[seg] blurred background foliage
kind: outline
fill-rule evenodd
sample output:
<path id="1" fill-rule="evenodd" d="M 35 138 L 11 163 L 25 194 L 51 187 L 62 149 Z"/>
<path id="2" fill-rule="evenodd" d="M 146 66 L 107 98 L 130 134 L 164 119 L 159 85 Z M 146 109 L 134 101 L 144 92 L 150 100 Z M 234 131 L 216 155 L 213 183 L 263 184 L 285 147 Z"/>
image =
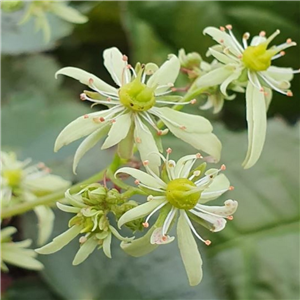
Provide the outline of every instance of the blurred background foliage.
<path id="1" fill-rule="evenodd" d="M 226 173 L 236 189 L 219 201 L 231 198 L 238 200 L 240 206 L 234 220 L 221 233 L 213 234 L 203 230 L 202 235 L 214 242 L 209 248 L 199 245 L 204 261 L 204 279 L 200 285 L 193 288 L 189 287 L 176 243 L 169 244 L 146 257 L 135 259 L 127 256 L 120 251 L 116 243 L 113 248 L 113 259 L 109 260 L 100 252 L 94 254 L 80 266 L 74 267 L 70 263 L 78 246 L 77 241 L 55 255 L 38 257 L 45 265 L 45 270 L 40 274 L 12 268 L 10 274 L 2 276 L 4 290 L 3 297 L 8 300 L 31 299 L 94 299 L 222 299 L 239 300 L 268 299 L 299 299 L 299 126 L 297 122 L 299 116 L 300 76 L 295 76 L 292 85 L 294 97 L 288 98 L 275 93 L 268 113 L 269 123 L 265 148 L 261 158 L 255 167 L 245 172 L 240 165 L 246 152 L 245 100 L 243 93 L 233 101 L 226 102 L 223 111 L 217 115 L 194 108 L 193 113 L 203 114 L 212 121 L 216 132 L 223 144 L 222 160 L 228 167 Z M 41 32 L 35 34 L 32 21 L 23 26 L 16 25 L 23 12 L 2 13 L 2 149 L 17 152 L 20 158 L 32 157 L 34 161 L 44 161 L 55 172 L 74 182 L 84 179 L 105 167 L 113 155 L 113 151 L 100 151 L 97 146 L 80 163 L 77 177 L 71 171 L 72 158 L 78 143 L 73 144 L 54 154 L 52 149 L 56 137 L 62 128 L 78 116 L 91 111 L 90 107 L 79 100 L 79 95 L 85 87 L 76 81 L 66 78 L 54 79 L 54 73 L 62 66 L 75 66 L 86 70 L 112 83 L 102 63 L 102 53 L 105 48 L 115 46 L 128 55 L 131 63 L 152 61 L 161 64 L 169 53 L 177 53 L 180 48 L 200 53 L 204 59 L 207 47 L 214 44 L 211 39 L 202 35 L 203 28 L 210 26 L 233 25 L 235 34 L 239 37 L 247 30 L 253 35 L 264 29 L 269 35 L 278 28 L 282 31 L 275 43 L 291 38 L 300 44 L 300 5 L 298 1 L 172 1 L 71 1 L 71 5 L 89 17 L 89 23 L 74 26 L 53 16 L 49 16 L 53 34 L 50 44 L 45 44 Z M 36 238 L 36 218 L 29 213 L 12 220 L 21 231 L 22 237 Z M 299 46 L 287 50 L 287 55 L 275 62 L 279 66 L 289 66 L 299 68 Z M 172 146 L 175 158 L 195 151 L 168 135 L 164 143 L 164 148 Z M 57 212 L 54 236 L 65 230 L 69 216 L 65 213 Z M 178 85 L 186 85 L 187 81 L 181 76 Z"/>

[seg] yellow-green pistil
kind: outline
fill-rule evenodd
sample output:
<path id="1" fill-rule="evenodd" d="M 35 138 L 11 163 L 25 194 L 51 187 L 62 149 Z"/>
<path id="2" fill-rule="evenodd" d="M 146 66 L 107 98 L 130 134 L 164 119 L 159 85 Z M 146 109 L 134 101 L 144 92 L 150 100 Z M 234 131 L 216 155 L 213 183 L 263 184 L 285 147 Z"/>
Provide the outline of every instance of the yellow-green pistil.
<path id="1" fill-rule="evenodd" d="M 155 105 L 155 98 L 154 89 L 147 86 L 140 81 L 140 75 L 131 82 L 122 86 L 119 90 L 119 94 L 120 102 L 126 107 L 131 109 L 135 111 L 146 111 Z"/>
<path id="2" fill-rule="evenodd" d="M 244 50 L 242 60 L 247 68 L 254 71 L 262 71 L 266 70 L 270 67 L 272 58 L 276 53 L 276 51 L 271 49 L 266 50 L 268 45 L 266 42 L 256 46 L 250 46 L 248 47 Z"/>
<path id="3" fill-rule="evenodd" d="M 201 195 L 201 191 L 196 191 L 196 186 L 193 182 L 189 180 L 184 178 L 179 178 L 181 179 L 176 179 L 169 182 L 166 189 L 166 197 L 169 203 L 176 207 L 176 208 L 188 210 L 194 208 L 198 201 Z"/>
<path id="4" fill-rule="evenodd" d="M 18 169 L 14 169 L 16 170 L 7 170 L 3 171 L 3 176 L 7 181 L 8 185 L 11 187 L 15 187 L 19 185 L 21 181 L 22 177 L 22 170 Z"/>

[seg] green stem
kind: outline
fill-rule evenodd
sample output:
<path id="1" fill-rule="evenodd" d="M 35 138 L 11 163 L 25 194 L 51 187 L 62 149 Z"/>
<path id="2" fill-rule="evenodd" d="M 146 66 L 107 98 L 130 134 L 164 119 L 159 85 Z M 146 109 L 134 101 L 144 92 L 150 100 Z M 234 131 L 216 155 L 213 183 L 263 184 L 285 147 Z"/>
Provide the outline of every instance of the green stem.
<path id="1" fill-rule="evenodd" d="M 29 202 L 27 202 L 7 208 L 2 210 L 1 217 L 1 219 L 3 219 L 11 217 L 17 215 L 22 214 L 33 209 L 34 207 L 42 205 L 49 205 L 59 200 L 64 198 L 65 190 L 66 189 L 64 189 L 37 199 L 37 200 Z M 103 170 L 98 173 L 87 179 L 75 185 L 70 188 L 70 192 L 73 193 L 79 192 L 82 188 L 83 185 L 85 185 L 100 181 L 104 178 L 105 170 Z"/>

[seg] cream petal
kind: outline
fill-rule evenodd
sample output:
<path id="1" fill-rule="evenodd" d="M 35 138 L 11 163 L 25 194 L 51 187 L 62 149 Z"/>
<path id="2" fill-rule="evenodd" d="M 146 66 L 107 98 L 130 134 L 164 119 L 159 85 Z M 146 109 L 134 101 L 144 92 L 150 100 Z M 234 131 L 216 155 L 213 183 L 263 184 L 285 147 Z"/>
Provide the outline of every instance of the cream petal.
<path id="1" fill-rule="evenodd" d="M 162 120 L 166 125 L 171 124 L 179 128 L 184 127 L 184 131 L 186 132 L 205 133 L 212 132 L 213 128 L 210 122 L 206 118 L 196 115 L 181 112 L 167 107 L 163 107 L 159 108 L 158 107 L 154 107 L 149 111 Z"/>
<path id="2" fill-rule="evenodd" d="M 208 188 L 207 188 L 201 193 L 201 197 L 199 203 L 205 203 L 211 200 L 213 200 L 217 198 L 228 190 L 230 186 L 230 183 L 226 176 L 224 174 L 220 174 L 216 176 L 211 183 Z"/>
<path id="3" fill-rule="evenodd" d="M 154 199 L 150 201 L 133 208 L 122 215 L 118 222 L 118 226 L 119 228 L 126 223 L 146 216 L 149 214 L 160 205 L 167 200 L 164 199 Z"/>
<path id="4" fill-rule="evenodd" d="M 293 70 L 292 68 L 287 68 L 271 66 L 267 69 L 268 70 L 261 73 L 266 74 L 272 78 L 277 81 L 291 81 L 293 78 L 294 77 Z"/>
<path id="5" fill-rule="evenodd" d="M 246 95 L 247 120 L 248 124 L 248 149 L 246 157 L 242 165 L 246 169 L 250 168 L 256 163 L 260 156 L 262 151 L 265 139 L 267 122 L 266 119 L 266 105 L 263 92 L 261 92 L 249 82 L 247 86 Z"/>
<path id="6" fill-rule="evenodd" d="M 92 237 L 89 237 L 80 247 L 80 248 L 76 254 L 72 263 L 73 265 L 77 265 L 81 263 L 88 258 L 88 257 L 95 249 L 98 245 L 97 240 Z"/>
<path id="7" fill-rule="evenodd" d="M 209 87 L 219 85 L 221 84 L 230 76 L 236 71 L 236 66 L 228 65 L 226 65 L 213 70 L 208 73 L 204 75 L 199 77 L 195 82 L 195 85 L 200 88 L 201 87 Z"/>
<path id="8" fill-rule="evenodd" d="M 106 149 L 111 147 L 117 144 L 126 137 L 131 126 L 132 122 L 131 114 L 132 113 L 128 112 L 120 116 L 116 117 L 115 121 L 112 125 L 108 133 L 108 136 L 101 148 L 102 149 Z"/>
<path id="9" fill-rule="evenodd" d="M 93 81 L 93 85 L 99 90 L 105 92 L 112 93 L 117 95 L 118 93 L 117 89 L 111 86 L 100 79 L 94 75 L 78 68 L 72 67 L 65 67 L 56 72 L 55 77 L 56 79 L 58 75 L 65 75 L 71 77 L 92 88 L 90 83 L 90 79 L 94 80 Z"/>
<path id="10" fill-rule="evenodd" d="M 208 27 L 204 29 L 203 33 L 206 34 L 210 35 L 214 40 L 220 44 L 224 45 L 227 48 L 236 56 L 237 56 L 241 55 L 241 51 L 238 48 L 231 36 L 225 32 L 218 29 L 214 27 Z"/>
<path id="11" fill-rule="evenodd" d="M 107 110 L 89 114 L 78 118 L 73 121 L 66 126 L 60 133 L 55 142 L 54 151 L 56 152 L 62 147 L 69 144 L 74 141 L 90 134 L 98 129 L 102 128 L 107 126 L 107 122 L 98 122 L 97 120 L 101 117 L 105 118 L 108 114 L 113 116 L 122 110 L 122 107 L 114 107 Z"/>
<path id="12" fill-rule="evenodd" d="M 115 176 L 120 173 L 124 173 L 130 175 L 135 178 L 139 180 L 142 183 L 150 187 L 163 189 L 162 190 L 162 191 L 166 188 L 167 184 L 160 179 L 161 178 L 156 177 L 156 178 L 144 172 L 137 169 L 132 168 L 128 167 L 124 167 L 120 169 L 115 173 Z"/>
<path id="13" fill-rule="evenodd" d="M 55 238 L 54 237 L 53 241 L 46 245 L 42 247 L 35 250 L 37 253 L 42 254 L 51 254 L 56 252 L 60 250 L 65 246 L 79 234 L 82 228 L 81 226 L 75 225 L 66 231 Z"/>
<path id="14" fill-rule="evenodd" d="M 46 206 L 38 206 L 34 208 L 34 211 L 37 217 L 38 221 L 38 234 L 37 245 L 41 245 L 45 244 L 48 240 L 52 232 L 54 223 L 55 216 L 51 208 L 50 208 Z"/>
<path id="15" fill-rule="evenodd" d="M 207 212 L 215 214 L 221 217 L 227 217 L 233 215 L 236 211 L 238 207 L 238 202 L 234 200 L 230 199 L 229 199 L 224 202 L 225 205 L 223 206 L 209 206 L 198 204 L 196 206 Z"/>
<path id="16" fill-rule="evenodd" d="M 227 89 L 228 85 L 239 78 L 241 74 L 243 69 L 241 68 L 239 69 L 238 69 L 233 73 L 226 79 L 223 82 L 220 87 L 221 92 L 226 96 L 228 96 L 227 91 Z"/>
<path id="17" fill-rule="evenodd" d="M 212 48 L 209 48 L 209 53 L 213 56 L 219 61 L 224 64 L 236 63 L 236 60 L 235 60 L 222 52 L 218 51 L 214 48 L 210 47 Z"/>
<path id="18" fill-rule="evenodd" d="M 76 215 L 76 213 L 80 212 L 81 208 L 77 207 L 75 207 L 63 204 L 59 202 L 56 203 L 56 204 L 59 209 L 65 212 L 71 213 L 75 213 Z"/>
<path id="19" fill-rule="evenodd" d="M 173 84 L 177 78 L 180 70 L 180 62 L 178 58 L 174 55 L 170 55 L 170 56 L 169 60 L 164 63 L 149 79 L 147 82 L 147 86 L 150 87 L 155 87 L 168 84 L 171 83 Z M 164 88 L 160 88 L 159 90 L 160 94 L 170 88 L 168 87 Z"/>
<path id="20" fill-rule="evenodd" d="M 189 225 L 186 220 L 184 214 L 186 213 L 181 210 L 177 226 L 177 233 L 178 245 L 182 259 L 189 281 L 190 285 L 193 286 L 197 285 L 201 282 L 202 278 L 202 260 L 196 243 L 190 229 Z"/>
<path id="21" fill-rule="evenodd" d="M 111 243 L 112 235 L 110 232 L 107 237 L 104 239 L 103 244 L 103 251 L 105 255 L 109 258 L 112 258 L 111 253 Z"/>
<path id="22" fill-rule="evenodd" d="M 131 77 L 130 72 L 127 68 L 127 63 L 123 59 L 124 55 L 115 47 L 114 47 L 107 49 L 103 52 L 104 64 L 106 68 L 110 74 L 112 78 L 118 86 L 121 86 L 129 82 Z"/>
<path id="23" fill-rule="evenodd" d="M 154 173 L 158 175 L 159 173 L 159 167 L 161 163 L 158 149 L 154 138 L 147 126 L 141 121 L 136 117 L 135 125 L 134 134 L 135 143 L 137 147 L 141 157 L 141 160 L 144 161 L 148 160 L 149 161 L 149 165 L 148 165 Z"/>
<path id="24" fill-rule="evenodd" d="M 73 166 L 73 173 L 76 174 L 76 169 L 79 162 L 86 152 L 88 151 L 97 144 L 97 143 L 102 137 L 106 135 L 109 129 L 109 127 L 107 126 L 103 126 L 92 133 L 87 137 L 82 142 L 77 149 L 74 157 Z"/>

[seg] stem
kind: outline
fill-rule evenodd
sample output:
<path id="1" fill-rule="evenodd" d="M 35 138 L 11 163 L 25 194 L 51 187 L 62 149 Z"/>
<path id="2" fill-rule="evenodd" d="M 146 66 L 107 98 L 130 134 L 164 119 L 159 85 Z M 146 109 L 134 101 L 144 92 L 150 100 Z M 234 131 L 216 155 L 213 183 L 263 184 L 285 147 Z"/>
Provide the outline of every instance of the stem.
<path id="1" fill-rule="evenodd" d="M 44 205 L 48 205 L 52 204 L 52 203 L 64 198 L 65 190 L 66 189 L 64 189 L 37 199 L 37 200 L 29 202 L 27 202 L 7 208 L 2 210 L 1 217 L 1 219 L 3 219 L 17 215 L 22 214 L 32 209 L 37 206 Z M 70 190 L 71 193 L 75 193 L 80 191 L 83 185 L 85 185 L 93 183 L 102 180 L 105 173 L 105 170 L 103 170 L 98 173 L 87 179 L 71 187 Z"/>

